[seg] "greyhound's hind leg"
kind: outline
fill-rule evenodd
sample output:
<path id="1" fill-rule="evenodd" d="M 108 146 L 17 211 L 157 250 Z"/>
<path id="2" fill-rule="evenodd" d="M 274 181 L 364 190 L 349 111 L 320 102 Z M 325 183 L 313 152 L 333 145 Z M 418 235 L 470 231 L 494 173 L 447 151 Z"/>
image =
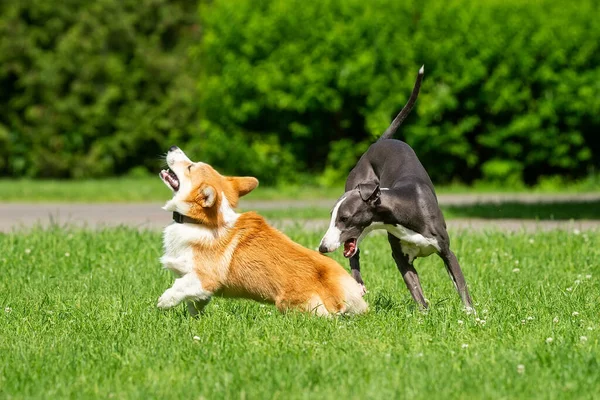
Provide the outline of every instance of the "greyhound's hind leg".
<path id="1" fill-rule="evenodd" d="M 473 311 L 472 301 L 468 291 L 465 279 L 457 259 L 453 252 L 449 248 L 441 249 L 440 256 L 445 264 L 447 270 L 462 300 L 467 311 Z"/>
<path id="2" fill-rule="evenodd" d="M 428 305 L 425 299 L 417 272 L 407 256 L 402 252 L 401 243 L 397 238 L 390 234 L 388 234 L 388 240 L 392 250 L 392 254 L 398 268 L 414 300 L 419 304 L 422 309 L 427 309 Z"/>

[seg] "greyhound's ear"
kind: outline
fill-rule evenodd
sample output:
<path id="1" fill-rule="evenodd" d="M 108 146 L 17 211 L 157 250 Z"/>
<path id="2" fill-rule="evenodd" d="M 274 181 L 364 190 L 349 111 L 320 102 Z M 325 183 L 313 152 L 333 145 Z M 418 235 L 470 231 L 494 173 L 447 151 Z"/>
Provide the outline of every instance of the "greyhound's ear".
<path id="1" fill-rule="evenodd" d="M 371 204 L 375 204 L 380 197 L 381 193 L 379 184 L 371 183 L 367 183 L 365 184 L 359 184 L 357 187 L 359 191 L 362 200 Z"/>

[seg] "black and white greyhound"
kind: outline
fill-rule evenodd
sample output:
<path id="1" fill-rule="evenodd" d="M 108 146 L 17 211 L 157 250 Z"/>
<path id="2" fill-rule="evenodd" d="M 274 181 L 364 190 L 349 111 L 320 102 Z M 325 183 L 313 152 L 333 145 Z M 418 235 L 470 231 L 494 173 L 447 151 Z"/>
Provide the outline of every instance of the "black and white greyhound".
<path id="1" fill-rule="evenodd" d="M 359 284 L 364 285 L 360 272 L 359 253 L 359 243 L 373 229 L 386 229 L 395 262 L 414 300 L 425 310 L 428 306 L 413 262 L 416 257 L 425 257 L 435 253 L 441 257 L 453 282 L 467 310 L 472 311 L 472 303 L 463 274 L 456 257 L 450 249 L 450 242 L 444 218 L 438 204 L 434 188 L 429 176 L 409 144 L 391 138 L 416 103 L 425 67 L 421 67 L 409 100 L 384 133 L 362 156 L 349 174 L 345 186 L 345 192 L 334 205 L 329 227 L 320 244 L 319 251 L 323 253 L 332 252 L 343 243 L 345 257 L 350 259 L 351 274 Z"/>

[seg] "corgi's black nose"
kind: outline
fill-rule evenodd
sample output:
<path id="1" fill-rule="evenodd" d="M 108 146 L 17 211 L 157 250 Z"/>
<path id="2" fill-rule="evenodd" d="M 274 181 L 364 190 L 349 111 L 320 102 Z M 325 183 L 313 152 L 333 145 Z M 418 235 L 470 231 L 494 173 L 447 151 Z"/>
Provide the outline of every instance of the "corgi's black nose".
<path id="1" fill-rule="evenodd" d="M 173 145 L 173 147 L 172 145 L 169 149 L 169 152 L 175 151 L 179 149 L 178 146 Z"/>

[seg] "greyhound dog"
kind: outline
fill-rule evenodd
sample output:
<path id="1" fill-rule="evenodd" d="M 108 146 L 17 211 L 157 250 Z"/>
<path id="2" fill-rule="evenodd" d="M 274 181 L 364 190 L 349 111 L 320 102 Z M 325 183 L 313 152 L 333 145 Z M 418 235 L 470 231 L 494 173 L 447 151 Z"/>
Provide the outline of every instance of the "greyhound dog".
<path id="1" fill-rule="evenodd" d="M 425 310 L 428 306 L 413 262 L 416 257 L 425 257 L 435 253 L 441 257 L 452 280 L 467 310 L 472 311 L 472 303 L 463 274 L 456 257 L 450 249 L 450 242 L 444 218 L 438 204 L 432 181 L 409 144 L 391 138 L 415 105 L 425 68 L 421 67 L 409 100 L 384 133 L 362 156 L 349 174 L 345 186 L 345 192 L 333 207 L 329 227 L 320 244 L 319 251 L 325 253 L 335 251 L 343 242 L 344 248 L 343 255 L 349 259 L 352 275 L 365 291 L 360 269 L 358 246 L 363 238 L 374 229 L 387 230 L 393 258 L 414 300 Z"/>

